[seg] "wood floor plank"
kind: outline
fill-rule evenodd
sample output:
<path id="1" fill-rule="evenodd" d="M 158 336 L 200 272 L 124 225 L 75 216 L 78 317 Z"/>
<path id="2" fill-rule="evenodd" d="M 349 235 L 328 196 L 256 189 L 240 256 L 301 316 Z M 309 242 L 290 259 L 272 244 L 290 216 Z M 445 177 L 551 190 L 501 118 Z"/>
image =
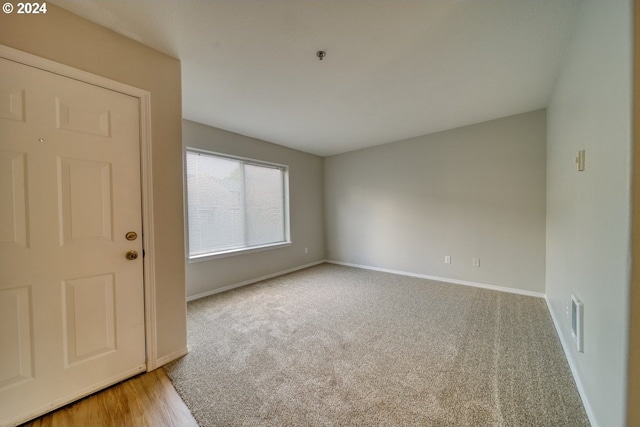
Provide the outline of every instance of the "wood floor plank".
<path id="1" fill-rule="evenodd" d="M 23 425 L 25 427 L 120 426 L 124 427 L 141 426 L 173 426 L 198 427 L 191 413 L 176 391 L 162 368 L 143 374 L 113 386 L 101 392 L 97 393 Z"/>

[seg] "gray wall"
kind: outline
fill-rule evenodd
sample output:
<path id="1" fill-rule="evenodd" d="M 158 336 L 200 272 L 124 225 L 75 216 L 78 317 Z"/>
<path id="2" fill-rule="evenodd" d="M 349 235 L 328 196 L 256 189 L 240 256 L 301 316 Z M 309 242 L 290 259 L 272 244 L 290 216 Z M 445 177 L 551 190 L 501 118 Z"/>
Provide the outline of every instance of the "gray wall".
<path id="1" fill-rule="evenodd" d="M 192 296 L 303 265 L 324 259 L 323 204 L 323 161 L 321 157 L 286 148 L 281 146 L 185 120 L 183 124 L 183 145 L 227 154 L 288 165 L 289 169 L 290 202 L 291 246 L 187 264 L 186 270 L 187 282 L 187 296 Z M 308 247 L 308 253 L 303 252 Z"/>
<path id="2" fill-rule="evenodd" d="M 546 133 L 545 110 L 532 112 L 371 148 L 325 158 L 325 212 L 327 251 L 328 259 L 338 261 L 544 293 L 545 267 L 545 191 Z M 474 256 L 481 259 L 481 268 L 471 267 Z M 452 256 L 452 264 L 444 264 L 444 255 Z"/>
<path id="3" fill-rule="evenodd" d="M 630 239 L 631 79 L 632 16 L 630 0 L 587 0 L 582 5 L 570 45 L 548 109 L 547 236 L 547 297 L 554 315 L 559 322 L 561 337 L 570 344 L 568 358 L 574 365 L 597 424 L 601 426 L 620 426 L 624 424 L 628 327 Z M 584 353 L 578 353 L 573 345 L 565 307 L 573 293 L 584 302 Z M 577 173 L 573 161 L 578 149 L 586 149 L 586 171 Z"/>

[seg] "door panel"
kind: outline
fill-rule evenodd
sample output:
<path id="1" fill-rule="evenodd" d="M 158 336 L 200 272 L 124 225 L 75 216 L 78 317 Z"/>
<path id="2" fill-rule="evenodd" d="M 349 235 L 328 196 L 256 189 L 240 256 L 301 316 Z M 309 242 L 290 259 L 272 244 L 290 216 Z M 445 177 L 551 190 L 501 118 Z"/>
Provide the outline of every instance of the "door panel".
<path id="1" fill-rule="evenodd" d="M 26 198 L 25 163 L 25 157 L 24 153 L 20 153 L 5 151 L 0 151 L 0 242 L 7 243 L 14 243 L 24 247 L 27 247 L 26 228 L 26 219 L 27 215 L 25 202 Z"/>
<path id="2" fill-rule="evenodd" d="M 58 128 L 94 135 L 108 137 L 110 136 L 110 111 L 106 110 L 101 111 L 97 111 L 89 106 L 82 104 L 77 104 L 72 107 L 56 96 L 56 123 Z"/>
<path id="3" fill-rule="evenodd" d="M 0 118 L 19 121 L 24 121 L 24 98 L 25 92 L 23 89 L 15 87 L 0 91 Z"/>
<path id="4" fill-rule="evenodd" d="M 74 240 L 82 239 L 101 238 L 112 242 L 112 214 L 111 163 L 58 158 L 59 203 L 61 207 L 60 218 L 60 236 L 62 237 L 61 246 Z"/>
<path id="5" fill-rule="evenodd" d="M 115 319 L 114 282 L 112 274 L 108 274 L 64 281 L 64 290 L 63 311 L 65 327 L 65 344 L 66 365 L 68 366 L 115 350 Z"/>
<path id="6" fill-rule="evenodd" d="M 127 241 L 124 234 L 132 230 L 142 237 L 139 138 L 139 99 L 0 58 L 0 239 L 0 424 L 25 420 L 125 378 L 145 369 L 144 306 L 142 257 L 131 261 L 124 256 L 130 249 L 142 254 L 142 239 Z"/>
<path id="7" fill-rule="evenodd" d="M 31 321 L 31 310 L 28 286 L 19 288 L 0 290 L 0 358 L 3 362 L 0 366 L 0 390 L 32 378 Z"/>

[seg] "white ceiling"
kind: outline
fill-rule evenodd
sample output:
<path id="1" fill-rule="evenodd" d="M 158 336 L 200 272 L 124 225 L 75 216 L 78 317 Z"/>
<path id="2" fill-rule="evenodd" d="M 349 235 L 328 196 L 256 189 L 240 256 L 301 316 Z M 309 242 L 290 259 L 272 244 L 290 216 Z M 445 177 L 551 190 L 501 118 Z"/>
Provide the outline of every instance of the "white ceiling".
<path id="1" fill-rule="evenodd" d="M 208 0 L 54 0 L 61 7 L 182 60 L 184 118 L 319 155 L 326 156 L 538 109 L 546 106 L 561 65 L 579 0 Z M 328 53 L 323 62 L 316 59 L 316 51 L 322 49 Z"/>

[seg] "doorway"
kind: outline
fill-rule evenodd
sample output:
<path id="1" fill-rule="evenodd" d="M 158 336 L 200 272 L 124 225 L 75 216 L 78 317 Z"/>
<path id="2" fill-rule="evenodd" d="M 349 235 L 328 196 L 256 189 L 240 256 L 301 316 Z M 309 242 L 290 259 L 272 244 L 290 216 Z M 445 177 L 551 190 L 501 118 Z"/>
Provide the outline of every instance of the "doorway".
<path id="1" fill-rule="evenodd" d="M 145 232 L 145 173 L 145 125 L 148 121 L 148 101 L 140 91 L 25 54 L 3 49 L 0 53 L 3 79 L 0 89 L 0 175 L 0 263 L 0 352 L 0 420 L 1 424 L 22 422 L 147 369 L 155 368 L 146 337 L 153 336 L 153 302 L 144 295 L 153 283 L 147 283 L 145 251 L 152 236 Z"/>

